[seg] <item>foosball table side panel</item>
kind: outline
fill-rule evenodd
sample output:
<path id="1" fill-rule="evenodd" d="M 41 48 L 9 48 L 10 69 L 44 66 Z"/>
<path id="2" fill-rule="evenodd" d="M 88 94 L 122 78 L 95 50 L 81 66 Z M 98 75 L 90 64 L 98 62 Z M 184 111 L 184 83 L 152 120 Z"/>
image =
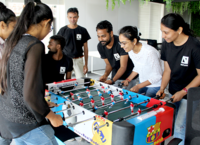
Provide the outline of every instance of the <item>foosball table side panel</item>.
<path id="1" fill-rule="evenodd" d="M 171 136 L 172 136 L 173 130 L 174 112 L 174 108 L 166 106 L 162 106 L 162 107 L 165 111 L 164 112 L 160 112 L 157 114 L 148 118 L 141 120 L 137 117 L 127 120 L 128 123 L 135 125 L 135 130 L 133 142 L 133 145 L 158 145 L 162 142 L 164 141 Z M 143 114 L 143 116 L 147 115 L 152 112 L 147 112 L 149 113 Z M 152 111 L 157 111 L 159 108 L 155 109 Z"/>
<path id="2" fill-rule="evenodd" d="M 80 106 L 69 101 L 64 99 L 58 95 L 51 93 L 52 94 L 51 96 L 52 98 L 56 97 L 59 98 L 53 102 L 59 104 L 65 102 L 65 104 L 55 108 L 52 108 L 52 111 L 56 112 L 57 111 L 63 110 L 69 108 L 71 108 L 71 110 L 66 111 L 58 113 L 56 113 L 60 115 L 63 117 L 69 117 L 69 118 L 64 121 L 63 125 L 66 126 L 68 125 L 68 128 L 89 142 L 94 145 L 111 145 L 112 137 L 112 122 Z M 83 112 L 84 110 L 84 114 L 82 114 L 72 117 L 69 116 Z M 106 124 L 107 123 L 109 124 L 99 129 L 94 129 L 97 127 L 99 127 Z M 86 121 L 79 124 L 76 124 L 76 123 L 89 119 L 91 118 L 91 120 Z M 69 126 L 71 125 L 69 124 L 74 124 L 75 123 L 76 125 Z M 95 119 L 93 119 L 94 117 L 95 115 Z"/>

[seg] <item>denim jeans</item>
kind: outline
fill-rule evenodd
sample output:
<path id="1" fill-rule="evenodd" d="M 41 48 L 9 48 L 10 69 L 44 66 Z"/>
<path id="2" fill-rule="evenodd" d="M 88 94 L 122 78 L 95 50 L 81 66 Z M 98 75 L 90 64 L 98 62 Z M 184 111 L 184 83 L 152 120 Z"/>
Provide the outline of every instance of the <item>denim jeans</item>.
<path id="1" fill-rule="evenodd" d="M 179 138 L 182 139 L 182 142 L 178 144 L 180 145 L 184 145 L 185 138 L 186 122 L 186 117 L 187 105 L 187 101 L 186 99 L 182 99 L 180 102 L 179 107 L 177 111 L 177 113 L 175 121 L 174 136 L 175 138 Z"/>
<path id="2" fill-rule="evenodd" d="M 17 145 L 58 145 L 58 144 L 54 135 L 54 131 L 50 125 L 44 125 L 42 126 L 41 126 L 32 130 L 18 138 L 14 139 L 14 140 L 16 144 Z"/>
<path id="3" fill-rule="evenodd" d="M 182 99 L 182 100 L 173 104 L 176 106 L 175 119 L 174 133 L 173 137 L 174 135 L 174 138 L 179 138 L 183 140 L 178 144 L 180 145 L 184 145 L 185 139 L 186 123 L 186 119 L 187 105 L 187 101 L 186 99 Z M 169 94 L 170 97 L 173 97 L 171 96 L 173 95 Z"/>
<path id="4" fill-rule="evenodd" d="M 160 87 L 143 87 L 145 88 L 141 88 L 138 93 L 140 94 L 145 93 L 145 96 L 151 97 L 155 97 L 157 92 L 160 90 Z"/>
<path id="5" fill-rule="evenodd" d="M 0 135 L 0 145 L 10 145 L 12 141 L 11 139 L 3 139 Z"/>

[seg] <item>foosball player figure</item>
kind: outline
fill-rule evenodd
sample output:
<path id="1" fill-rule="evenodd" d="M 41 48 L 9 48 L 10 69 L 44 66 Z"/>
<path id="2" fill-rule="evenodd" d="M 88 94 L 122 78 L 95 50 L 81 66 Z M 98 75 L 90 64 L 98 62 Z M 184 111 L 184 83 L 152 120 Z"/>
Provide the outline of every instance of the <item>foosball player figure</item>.
<path id="1" fill-rule="evenodd" d="M 91 99 L 94 97 L 91 95 L 88 97 Z"/>
<path id="2" fill-rule="evenodd" d="M 95 102 L 93 98 L 91 98 L 91 102 L 90 100 L 92 107 L 93 109 L 94 107 Z"/>
<path id="3" fill-rule="evenodd" d="M 103 86 L 101 86 L 102 89 L 105 94 L 105 87 Z"/>
<path id="4" fill-rule="evenodd" d="M 69 98 L 69 96 L 64 97 L 69 101 L 71 101 Z"/>
<path id="5" fill-rule="evenodd" d="M 88 97 L 91 95 L 90 92 L 87 92 Z"/>
<path id="6" fill-rule="evenodd" d="M 76 88 L 78 86 L 78 82 L 77 81 L 74 85 Z"/>
<path id="7" fill-rule="evenodd" d="M 90 94 L 90 90 L 88 89 L 86 89 L 86 93 L 89 92 Z"/>
<path id="8" fill-rule="evenodd" d="M 129 97 L 126 99 L 125 104 L 128 104 L 126 103 L 132 99 L 131 95 L 130 94 Z"/>
<path id="9" fill-rule="evenodd" d="M 112 102 L 114 102 L 114 95 L 112 94 L 110 95 L 111 101 Z"/>
<path id="10" fill-rule="evenodd" d="M 108 92 L 108 88 L 106 86 L 105 91 Z"/>
<path id="11" fill-rule="evenodd" d="M 74 95 L 71 91 L 70 94 L 71 97 L 73 101 L 74 99 Z"/>
<path id="12" fill-rule="evenodd" d="M 83 101 L 83 100 L 78 93 L 77 96 L 79 101 Z"/>
<path id="13" fill-rule="evenodd" d="M 102 105 L 104 105 L 104 101 L 105 99 L 102 95 L 101 98 Z"/>
<path id="14" fill-rule="evenodd" d="M 132 101 L 130 104 L 131 113 L 133 114 L 134 112 L 134 105 Z"/>
<path id="15" fill-rule="evenodd" d="M 112 108 L 112 107 L 115 103 L 115 101 L 114 101 L 110 104 L 112 105 L 108 108 Z"/>
<path id="16" fill-rule="evenodd" d="M 100 93 L 99 89 L 98 88 L 97 90 L 98 96 Z"/>
<path id="17" fill-rule="evenodd" d="M 92 111 L 95 112 L 98 108 L 97 104 L 93 109 Z"/>
<path id="18" fill-rule="evenodd" d="M 83 101 L 80 101 L 79 105 L 82 106 L 84 106 Z"/>
<path id="19" fill-rule="evenodd" d="M 108 116 L 108 112 L 105 110 L 104 109 L 103 117 L 107 118 Z"/>
<path id="20" fill-rule="evenodd" d="M 58 90 L 58 94 L 64 94 L 64 92 L 60 90 L 59 92 Z"/>
<path id="21" fill-rule="evenodd" d="M 141 113 L 141 109 L 139 108 L 137 112 L 138 114 L 137 113 L 138 117 Z"/>
<path id="22" fill-rule="evenodd" d="M 112 91 L 110 89 L 107 93 L 110 95 L 111 93 L 112 95 Z"/>
<path id="23" fill-rule="evenodd" d="M 123 96 L 124 95 L 120 90 L 119 94 L 122 101 L 124 99 Z"/>
<path id="24" fill-rule="evenodd" d="M 102 93 L 99 93 L 99 97 L 103 96 L 102 95 Z"/>

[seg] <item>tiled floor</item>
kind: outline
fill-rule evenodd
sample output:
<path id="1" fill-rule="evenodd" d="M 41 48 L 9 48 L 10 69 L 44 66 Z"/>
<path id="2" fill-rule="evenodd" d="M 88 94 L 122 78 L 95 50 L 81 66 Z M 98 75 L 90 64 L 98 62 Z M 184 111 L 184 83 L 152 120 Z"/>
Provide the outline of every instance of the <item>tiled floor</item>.
<path id="1" fill-rule="evenodd" d="M 89 145 L 91 144 L 86 141 L 84 140 L 80 142 L 78 141 L 71 141 L 73 142 L 66 141 L 65 144 L 68 145 Z M 88 77 L 91 78 L 95 80 L 99 80 L 100 76 L 100 75 L 88 73 Z M 172 138 L 173 137 L 169 138 L 170 139 L 166 140 L 165 145 L 167 145 L 167 144 Z M 15 145 L 14 140 L 11 144 L 11 145 Z M 168 99 L 168 97 L 164 98 L 167 99 Z"/>

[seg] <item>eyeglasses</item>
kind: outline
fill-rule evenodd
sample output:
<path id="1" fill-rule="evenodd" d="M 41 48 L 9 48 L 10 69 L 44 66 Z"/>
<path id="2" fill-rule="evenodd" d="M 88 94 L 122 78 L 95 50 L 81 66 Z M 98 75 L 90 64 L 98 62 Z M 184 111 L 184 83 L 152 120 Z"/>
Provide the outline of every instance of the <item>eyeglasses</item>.
<path id="1" fill-rule="evenodd" d="M 122 45 L 122 47 L 126 45 L 128 43 L 126 42 L 118 42 L 121 47 Z"/>
<path id="2" fill-rule="evenodd" d="M 49 33 L 50 32 L 55 28 L 51 25 L 51 26 Z"/>

